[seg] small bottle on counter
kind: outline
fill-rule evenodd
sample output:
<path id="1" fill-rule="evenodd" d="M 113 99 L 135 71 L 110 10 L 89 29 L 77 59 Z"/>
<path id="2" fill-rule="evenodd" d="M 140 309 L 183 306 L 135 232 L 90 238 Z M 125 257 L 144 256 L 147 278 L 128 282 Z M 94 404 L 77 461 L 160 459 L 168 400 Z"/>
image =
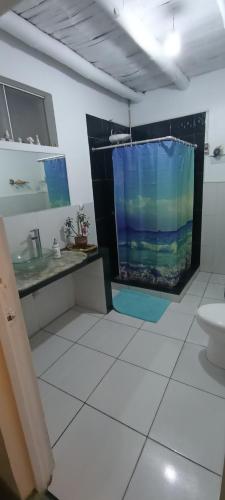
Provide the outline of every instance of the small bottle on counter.
<path id="1" fill-rule="evenodd" d="M 60 248 L 59 243 L 58 243 L 56 238 L 54 238 L 52 249 L 53 251 L 53 258 L 57 259 L 61 258 L 61 252 Z"/>

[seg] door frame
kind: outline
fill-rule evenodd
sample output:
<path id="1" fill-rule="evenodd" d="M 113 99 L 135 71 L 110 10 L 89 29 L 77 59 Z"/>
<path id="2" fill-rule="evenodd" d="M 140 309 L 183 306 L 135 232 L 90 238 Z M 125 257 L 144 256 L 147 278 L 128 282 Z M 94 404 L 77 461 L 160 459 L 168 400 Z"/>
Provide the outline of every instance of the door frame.
<path id="1" fill-rule="evenodd" d="M 15 462 L 15 448 L 13 451 L 10 441 L 15 441 L 13 433 L 19 433 L 19 427 L 21 429 L 29 463 L 33 480 L 33 489 L 39 492 L 45 491 L 50 483 L 54 463 L 51 449 L 37 382 L 33 366 L 30 345 L 16 284 L 16 280 L 9 251 L 3 220 L 0 216 L 0 347 L 4 360 L 10 384 L 0 396 L 4 402 L 4 410 L 0 412 L 0 425 L 11 465 Z M 16 460 L 26 460 L 24 455 L 18 455 Z M 5 377 L 0 371 L 1 383 Z M 11 407 L 7 402 L 11 396 Z M 12 427 L 10 437 L 9 420 Z M 22 452 L 22 448 L 18 447 L 17 452 Z"/>

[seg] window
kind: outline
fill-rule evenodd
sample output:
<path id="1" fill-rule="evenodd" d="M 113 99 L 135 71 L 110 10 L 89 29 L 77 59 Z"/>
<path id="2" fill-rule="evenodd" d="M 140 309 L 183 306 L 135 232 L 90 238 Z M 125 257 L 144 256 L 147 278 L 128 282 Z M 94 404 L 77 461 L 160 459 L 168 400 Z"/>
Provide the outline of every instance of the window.
<path id="1" fill-rule="evenodd" d="M 40 144 L 50 146 L 58 146 L 53 106 L 51 95 L 38 90 L 0 77 L 0 139 L 7 137 L 12 140 L 18 142 L 29 142 L 27 139 L 31 137 L 36 144 L 40 140 Z"/>
<path id="2" fill-rule="evenodd" d="M 0 84 L 0 138 L 6 137 L 5 136 L 6 131 L 7 129 L 10 135 L 10 138 L 12 138 L 10 129 L 10 125 L 9 118 L 7 110 L 7 106 L 5 98 L 5 94 L 3 85 Z"/>

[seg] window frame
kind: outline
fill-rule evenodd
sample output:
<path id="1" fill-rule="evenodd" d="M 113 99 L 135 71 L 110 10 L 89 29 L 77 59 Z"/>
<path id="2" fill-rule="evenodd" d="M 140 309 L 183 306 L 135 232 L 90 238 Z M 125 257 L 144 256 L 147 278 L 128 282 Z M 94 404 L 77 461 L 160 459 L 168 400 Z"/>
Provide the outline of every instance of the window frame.
<path id="1" fill-rule="evenodd" d="M 58 141 L 56 125 L 54 111 L 53 103 L 53 99 L 51 94 L 17 81 L 1 76 L 0 77 L 0 85 L 3 85 L 3 89 L 4 93 L 6 106 L 11 130 L 12 131 L 10 116 L 8 108 L 8 104 L 4 86 L 5 87 L 10 87 L 22 92 L 28 93 L 35 96 L 43 99 L 45 113 L 50 142 L 50 146 L 45 147 L 58 147 Z"/>

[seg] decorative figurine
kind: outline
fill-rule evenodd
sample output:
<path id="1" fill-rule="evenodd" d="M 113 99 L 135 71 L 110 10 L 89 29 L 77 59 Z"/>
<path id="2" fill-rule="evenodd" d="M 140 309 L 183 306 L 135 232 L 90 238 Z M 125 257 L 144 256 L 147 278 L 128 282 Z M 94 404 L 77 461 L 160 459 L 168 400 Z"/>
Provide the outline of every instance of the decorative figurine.
<path id="1" fill-rule="evenodd" d="M 10 135 L 8 129 L 5 130 L 5 135 L 4 136 L 6 141 L 10 141 Z"/>
<path id="2" fill-rule="evenodd" d="M 33 144 L 34 144 L 34 139 L 30 136 L 31 137 L 27 137 L 26 141 L 28 142 L 26 143 Z"/>
<path id="3" fill-rule="evenodd" d="M 22 143 L 22 138 L 20 137 L 18 137 L 17 142 Z"/>
<path id="4" fill-rule="evenodd" d="M 40 141 L 39 136 L 37 133 L 35 136 L 35 144 L 40 145 Z"/>
<path id="5" fill-rule="evenodd" d="M 74 238 L 75 230 L 73 220 L 71 217 L 67 217 L 67 218 L 64 225 L 64 231 L 66 238 L 66 243 L 67 241 L 66 248 L 68 249 L 72 249 L 74 245 Z"/>
<path id="6" fill-rule="evenodd" d="M 27 181 L 20 179 L 15 180 L 13 179 L 9 179 L 9 183 L 10 185 L 23 186 L 30 183 L 28 182 L 30 181 Z"/>

